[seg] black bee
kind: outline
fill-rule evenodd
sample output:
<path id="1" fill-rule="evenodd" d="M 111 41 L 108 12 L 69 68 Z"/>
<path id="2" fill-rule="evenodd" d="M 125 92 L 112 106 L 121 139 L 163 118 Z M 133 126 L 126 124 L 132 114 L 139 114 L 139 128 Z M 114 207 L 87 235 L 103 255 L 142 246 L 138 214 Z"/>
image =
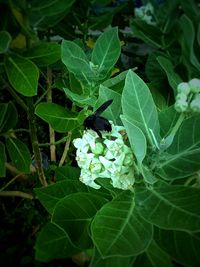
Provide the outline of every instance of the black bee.
<path id="1" fill-rule="evenodd" d="M 90 129 L 91 129 L 96 132 L 99 136 L 101 139 L 102 137 L 102 135 L 100 131 L 106 131 L 110 132 L 112 130 L 111 125 L 107 119 L 99 115 L 113 102 L 113 100 L 109 100 L 104 103 L 91 115 L 87 117 L 84 121 L 84 127 Z"/>

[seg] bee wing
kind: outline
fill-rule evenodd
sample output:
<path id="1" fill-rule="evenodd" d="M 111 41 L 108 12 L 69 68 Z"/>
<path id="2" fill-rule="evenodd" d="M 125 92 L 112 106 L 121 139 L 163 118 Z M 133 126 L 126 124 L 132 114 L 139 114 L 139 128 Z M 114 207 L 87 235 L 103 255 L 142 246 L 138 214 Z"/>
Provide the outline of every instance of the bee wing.
<path id="1" fill-rule="evenodd" d="M 109 100 L 104 103 L 96 110 L 94 114 L 96 115 L 100 115 L 113 101 L 113 99 L 111 99 Z"/>

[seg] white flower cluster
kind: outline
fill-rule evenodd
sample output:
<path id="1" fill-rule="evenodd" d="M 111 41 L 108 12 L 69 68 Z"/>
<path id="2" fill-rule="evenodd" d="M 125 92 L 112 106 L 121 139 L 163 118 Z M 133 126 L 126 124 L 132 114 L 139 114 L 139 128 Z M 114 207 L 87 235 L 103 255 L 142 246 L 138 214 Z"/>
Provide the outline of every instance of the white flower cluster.
<path id="1" fill-rule="evenodd" d="M 80 181 L 87 185 L 96 189 L 99 189 L 101 186 L 95 183 L 95 179 L 100 178 L 107 178 L 111 179 L 113 187 L 125 190 L 129 189 L 134 183 L 133 156 L 131 149 L 124 143 L 123 137 L 119 131 L 124 131 L 124 128 L 120 126 L 116 126 L 111 122 L 112 127 L 112 131 L 110 133 L 106 132 L 102 132 L 102 139 L 100 139 L 96 132 L 92 130 L 88 130 L 84 131 L 82 138 L 78 138 L 73 141 L 74 145 L 77 149 L 76 154 L 76 159 L 79 167 L 81 168 Z"/>
<path id="2" fill-rule="evenodd" d="M 179 84 L 177 88 L 177 93 L 178 91 L 176 98 L 175 107 L 176 111 L 181 112 L 200 112 L 200 79 L 194 78 L 187 83 L 187 82 L 183 82 Z"/>
<path id="3" fill-rule="evenodd" d="M 154 9 L 151 3 L 147 3 L 147 4 L 138 8 L 135 8 L 135 16 L 146 22 L 147 24 L 152 25 L 156 25 L 156 23 L 153 17 L 154 11 Z"/>

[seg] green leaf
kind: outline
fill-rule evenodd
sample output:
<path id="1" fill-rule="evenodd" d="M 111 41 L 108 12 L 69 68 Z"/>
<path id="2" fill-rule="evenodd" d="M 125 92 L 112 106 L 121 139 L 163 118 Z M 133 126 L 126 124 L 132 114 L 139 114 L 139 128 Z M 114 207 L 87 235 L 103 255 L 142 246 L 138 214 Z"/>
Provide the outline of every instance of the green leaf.
<path id="1" fill-rule="evenodd" d="M 118 37 L 118 30 L 117 28 L 113 28 L 105 32 L 98 38 L 96 42 L 93 50 L 91 59 L 94 64 L 98 66 L 98 72 L 104 75 L 106 75 L 115 64 L 119 58 L 121 49 L 120 45 L 120 41 Z"/>
<path id="2" fill-rule="evenodd" d="M 87 187 L 82 184 L 78 179 L 74 180 L 70 179 L 65 180 L 59 181 L 54 184 L 49 185 L 46 187 L 39 188 L 35 188 L 34 190 L 38 198 L 47 211 L 51 214 L 53 213 L 56 204 L 67 195 L 78 192 L 82 192 L 87 191 Z"/>
<path id="3" fill-rule="evenodd" d="M 122 257 L 116 256 L 103 259 L 97 249 L 94 249 L 93 256 L 90 263 L 89 267 L 121 267 L 123 266 L 128 267 L 132 267 L 132 263 L 134 258 L 132 257 Z"/>
<path id="4" fill-rule="evenodd" d="M 153 267 L 161 267 L 159 266 L 166 267 L 171 267 L 173 266 L 170 259 L 169 255 L 159 247 L 157 243 L 154 241 L 152 241 L 148 248 L 147 247 L 146 254 L 149 260 L 152 264 Z"/>
<path id="5" fill-rule="evenodd" d="M 69 97 L 69 98 L 72 102 L 76 102 L 82 105 L 93 105 L 96 101 L 96 97 L 93 95 L 89 96 L 88 94 L 84 94 L 80 95 L 81 94 L 74 93 L 70 90 L 67 88 L 63 88 L 64 91 L 67 97 Z"/>
<path id="6" fill-rule="evenodd" d="M 58 167 L 56 168 L 55 173 L 56 181 L 69 180 L 73 180 L 73 181 L 78 179 L 80 176 L 80 169 L 78 167 L 74 167 L 70 165 L 64 165 L 66 166 Z M 82 185 L 83 185 L 83 183 L 79 183 Z"/>
<path id="7" fill-rule="evenodd" d="M 31 12 L 33 12 L 41 16 L 51 16 L 58 15 L 64 11 L 70 8 L 75 1 L 76 0 L 50 0 L 47 2 L 46 0 L 42 0 L 38 1 L 39 0 L 33 0 L 35 1 L 31 1 L 30 4 L 29 8 L 31 9 Z"/>
<path id="8" fill-rule="evenodd" d="M 49 65 L 54 63 L 61 59 L 61 49 L 59 44 L 55 43 L 46 43 L 42 42 L 44 43 L 40 43 L 33 47 L 28 50 L 25 55 L 28 59 L 32 60 L 35 64 L 41 67 Z"/>
<path id="9" fill-rule="evenodd" d="M 6 171 L 5 165 L 6 161 L 6 157 L 5 148 L 4 144 L 1 142 L 0 143 L 0 177 L 5 177 Z"/>
<path id="10" fill-rule="evenodd" d="M 6 31 L 0 31 L 0 54 L 2 53 L 6 53 L 9 47 L 10 43 L 12 39 L 11 35 Z"/>
<path id="11" fill-rule="evenodd" d="M 198 44 L 200 47 L 200 25 L 199 23 L 197 33 L 197 38 Z"/>
<path id="12" fill-rule="evenodd" d="M 77 193 L 71 194 L 67 196 L 58 202 L 54 210 L 52 220 L 54 222 L 63 228 L 68 234 L 73 243 L 78 247 L 87 248 L 91 241 L 88 235 L 88 227 L 91 220 L 99 209 L 107 202 L 105 199 L 94 194 L 82 192 L 83 193 Z"/>
<path id="13" fill-rule="evenodd" d="M 179 231 L 166 230 L 156 229 L 155 236 L 156 241 L 161 247 L 163 249 L 176 261 L 180 263 L 183 266 L 200 266 L 199 248 L 200 246 L 200 237 L 198 233 L 194 233 Z"/>
<path id="14" fill-rule="evenodd" d="M 162 68 L 161 67 L 158 63 L 157 61 L 157 57 L 160 55 L 163 55 L 163 53 L 159 51 L 155 51 L 155 52 L 149 54 L 147 60 L 146 64 L 145 65 L 145 71 L 146 75 L 149 80 L 150 81 L 155 83 L 156 84 L 163 84 L 164 80 L 165 82 L 166 75 Z"/>
<path id="15" fill-rule="evenodd" d="M 152 146 L 155 147 L 155 138 L 157 139 L 157 143 L 160 139 L 160 128 L 159 124 L 157 111 L 151 94 L 147 86 L 141 79 L 138 75 L 131 71 L 129 71 L 126 78 L 124 89 L 122 95 L 122 106 L 123 114 L 129 122 L 138 127 L 143 133 Z M 152 136 L 152 132 L 154 136 L 154 140 Z"/>
<path id="16" fill-rule="evenodd" d="M 124 115 L 120 116 L 123 123 L 126 129 L 126 130 L 131 147 L 139 164 L 141 164 L 146 155 L 147 146 L 146 141 L 146 139 L 142 131 L 136 126 L 131 123 Z"/>
<path id="17" fill-rule="evenodd" d="M 8 108 L 8 103 L 0 103 L 0 129 L 2 129 L 2 126 L 4 125 L 2 125 L 5 119 L 7 110 Z"/>
<path id="18" fill-rule="evenodd" d="M 48 224 L 43 227 L 37 238 L 35 246 L 36 252 L 36 260 L 40 261 L 45 262 L 55 259 L 60 259 L 72 256 L 76 253 L 80 253 L 78 249 L 74 247 L 69 238 L 68 234 L 62 228 L 55 224 L 51 222 L 48 223 Z"/>
<path id="19" fill-rule="evenodd" d="M 81 80 L 87 81 L 88 83 L 92 80 L 94 80 L 97 78 L 84 52 L 80 46 L 79 46 L 75 43 L 71 41 L 67 41 L 63 40 L 61 46 L 61 57 L 62 61 L 66 66 L 70 72 L 74 73 L 75 76 Z"/>
<path id="20" fill-rule="evenodd" d="M 6 146 L 10 157 L 14 165 L 18 170 L 23 172 L 28 173 L 30 172 L 31 159 L 31 155 L 27 147 L 23 142 L 18 139 L 14 138 L 7 138 L 6 141 Z"/>
<path id="21" fill-rule="evenodd" d="M 70 131 L 76 127 L 77 125 L 77 118 L 75 114 L 69 111 L 65 108 L 59 105 L 52 103 L 41 103 L 37 105 L 35 110 L 35 114 L 45 121 L 50 124 L 53 129 L 59 132 L 65 132 Z"/>
<path id="22" fill-rule="evenodd" d="M 197 117 L 192 117 L 185 120 L 183 122 L 176 134 L 174 138 L 173 142 L 166 151 L 166 152 L 161 155 L 157 160 L 156 164 L 157 168 L 156 169 L 156 173 L 163 178 L 167 180 L 171 180 L 183 178 L 192 175 L 199 170 L 200 154 L 200 138 L 199 140 L 200 132 L 200 117 L 196 116 Z"/>
<path id="23" fill-rule="evenodd" d="M 143 165 L 141 166 L 142 170 L 141 171 L 145 182 L 148 184 L 154 185 L 153 184 L 158 181 L 158 179 L 152 172 L 152 170 L 147 166 Z"/>
<path id="24" fill-rule="evenodd" d="M 150 25 L 149 25 L 145 22 L 139 19 L 134 19 L 131 24 L 131 28 L 133 33 L 133 36 L 143 40 L 145 43 L 149 44 L 155 48 L 157 49 L 161 48 L 161 40 L 162 32 L 157 27 Z"/>
<path id="25" fill-rule="evenodd" d="M 123 84 L 124 86 L 125 79 L 128 72 L 128 70 L 122 72 L 116 76 L 104 81 L 102 84 L 104 86 L 110 88 L 114 87 L 119 84 Z"/>
<path id="26" fill-rule="evenodd" d="M 12 57 L 8 57 L 5 61 L 6 72 L 8 77 L 9 81 L 15 90 L 25 96 L 33 96 L 37 94 L 38 81 L 39 75 L 39 71 L 35 64 L 29 60 L 19 56 L 13 55 Z"/>
<path id="27" fill-rule="evenodd" d="M 15 127 L 16 124 L 18 119 L 18 115 L 17 110 L 13 103 L 11 102 L 4 104 L 0 104 L 0 132 L 4 133 L 11 129 Z"/>
<path id="28" fill-rule="evenodd" d="M 198 70 L 200 69 L 200 63 L 198 59 L 195 54 L 194 50 L 195 32 L 195 31 L 192 20 L 185 15 L 183 15 L 180 19 L 180 25 L 183 32 L 183 38 L 181 38 L 181 43 L 183 51 L 183 55 L 185 56 L 186 60 L 189 60 L 192 65 L 196 67 L 197 71 Z"/>
<path id="29" fill-rule="evenodd" d="M 135 205 L 133 195 L 131 192 L 125 191 L 110 202 L 103 206 L 97 213 L 93 221 L 91 226 L 92 238 L 95 245 L 99 251 L 102 257 L 120 256 L 123 257 L 134 256 L 139 254 L 143 252 L 148 246 L 151 241 L 152 237 L 152 226 L 142 219 L 135 210 Z"/>
<path id="30" fill-rule="evenodd" d="M 199 207 L 200 199 L 200 189 L 176 185 L 165 185 L 165 186 L 150 188 L 152 189 L 142 188 L 135 188 L 136 200 L 136 208 L 139 213 L 144 219 L 153 224 L 161 228 L 168 229 L 177 230 L 196 231 L 200 229 L 200 211 Z"/>
<path id="31" fill-rule="evenodd" d="M 119 120 L 119 116 L 121 113 L 121 95 L 118 93 L 102 85 L 100 85 L 99 90 L 99 96 L 98 100 L 96 104 L 96 107 L 99 107 L 100 105 L 101 104 L 108 100 L 113 99 L 113 101 L 110 107 L 107 108 L 103 113 L 106 118 L 113 121 L 115 123 L 113 124 L 118 124 Z"/>
<path id="32" fill-rule="evenodd" d="M 174 68 L 172 64 L 169 59 L 166 58 L 162 56 L 158 56 L 157 59 L 158 62 L 165 72 L 167 76 L 169 83 L 173 89 L 175 96 L 177 93 L 177 88 L 178 84 L 182 82 L 182 80 L 179 76 L 179 75 L 174 72 Z"/>
<path id="33" fill-rule="evenodd" d="M 180 115 L 180 113 L 176 112 L 176 111 L 173 104 L 172 106 L 169 107 L 164 109 L 160 112 L 159 113 L 159 119 L 161 131 L 161 135 L 162 137 L 166 137 L 170 132 L 175 125 Z"/>
<path id="34" fill-rule="evenodd" d="M 198 18 L 197 19 L 198 22 L 199 11 L 198 2 L 197 2 L 194 0 L 182 0 L 180 1 L 181 7 L 182 8 L 183 8 L 184 13 L 192 19 Z"/>

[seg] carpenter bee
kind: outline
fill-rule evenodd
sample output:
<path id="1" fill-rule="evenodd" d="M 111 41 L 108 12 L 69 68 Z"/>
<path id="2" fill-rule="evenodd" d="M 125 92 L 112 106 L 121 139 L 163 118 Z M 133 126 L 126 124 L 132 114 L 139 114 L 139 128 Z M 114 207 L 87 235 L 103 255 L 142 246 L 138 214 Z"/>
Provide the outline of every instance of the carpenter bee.
<path id="1" fill-rule="evenodd" d="M 100 138 L 102 138 L 102 135 L 100 131 L 105 131 L 109 132 L 112 130 L 111 125 L 107 119 L 99 115 L 113 102 L 113 100 L 109 100 L 104 103 L 91 115 L 87 117 L 84 121 L 84 127 L 88 129 L 91 129 L 97 133 Z"/>

